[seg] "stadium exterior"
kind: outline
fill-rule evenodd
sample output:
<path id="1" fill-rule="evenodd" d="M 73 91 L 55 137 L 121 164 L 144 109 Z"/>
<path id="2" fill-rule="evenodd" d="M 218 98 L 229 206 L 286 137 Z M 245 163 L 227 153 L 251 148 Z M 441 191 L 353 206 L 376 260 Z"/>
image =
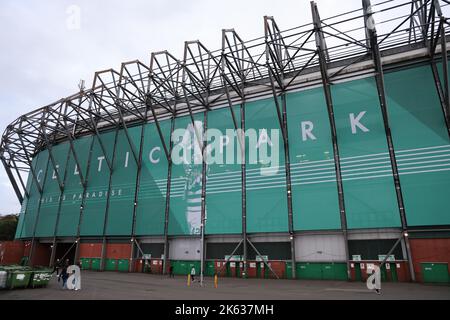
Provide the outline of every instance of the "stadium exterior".
<path id="1" fill-rule="evenodd" d="M 448 22 L 443 14 L 448 8 L 447 1 L 384 1 L 371 6 L 368 0 L 363 0 L 363 8 L 321 20 L 316 4 L 311 1 L 312 23 L 281 32 L 273 17 L 264 16 L 264 37 L 244 43 L 233 29 L 222 30 L 222 49 L 211 52 L 199 41 L 186 41 L 183 59 L 179 60 L 166 51 L 152 53 L 149 65 L 139 61 L 123 62 L 119 71 L 113 69 L 96 72 L 91 89 L 80 88 L 80 92 L 22 116 L 8 126 L 2 137 L 0 156 L 22 207 L 16 238 L 25 241 L 25 255 L 31 264 L 53 264 L 57 258 L 81 259 L 90 269 L 142 271 L 143 261 L 150 260 L 152 272 L 165 272 L 170 263 L 182 274 L 191 263 L 209 274 L 219 271 L 233 275 L 336 279 L 363 278 L 368 264 L 388 260 L 383 270 L 386 280 L 421 280 L 423 262 L 449 263 L 450 211 L 450 121 L 447 46 Z M 174 160 L 179 146 L 189 140 L 187 151 L 196 149 L 201 161 L 181 163 Z M 250 153 L 259 149 L 267 150 L 266 159 L 250 159 Z M 213 156 L 228 161 L 207 162 Z M 256 133 L 256 140 L 248 139 L 247 132 Z M 221 134 L 211 140 L 210 129 Z M 216 147 L 209 153 L 208 144 Z"/>

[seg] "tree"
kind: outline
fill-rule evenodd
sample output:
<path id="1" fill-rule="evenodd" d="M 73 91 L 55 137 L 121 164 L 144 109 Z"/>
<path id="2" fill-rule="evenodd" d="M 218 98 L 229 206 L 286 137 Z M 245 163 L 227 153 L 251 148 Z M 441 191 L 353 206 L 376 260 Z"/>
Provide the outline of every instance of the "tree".
<path id="1" fill-rule="evenodd" d="M 7 241 L 14 240 L 15 235 L 18 222 L 18 215 L 12 214 L 4 216 L 0 216 L 0 241 Z"/>

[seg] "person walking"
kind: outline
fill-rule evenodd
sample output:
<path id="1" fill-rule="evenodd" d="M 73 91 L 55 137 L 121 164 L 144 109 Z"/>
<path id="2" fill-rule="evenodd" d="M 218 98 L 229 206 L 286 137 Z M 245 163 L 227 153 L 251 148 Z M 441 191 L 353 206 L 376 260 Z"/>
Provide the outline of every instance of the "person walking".
<path id="1" fill-rule="evenodd" d="M 61 268 L 61 263 L 60 259 L 57 259 L 55 263 L 54 268 L 52 273 L 56 272 L 56 276 L 59 276 L 59 272 Z"/>
<path id="2" fill-rule="evenodd" d="M 69 277 L 69 275 L 67 271 L 68 265 L 64 265 L 59 276 L 58 281 L 59 283 L 59 279 L 62 279 L 62 288 L 65 289 L 67 288 L 67 281 Z"/>
<path id="3" fill-rule="evenodd" d="M 174 278 L 173 267 L 174 266 L 170 266 L 169 269 L 169 276 L 170 278 Z"/>
<path id="4" fill-rule="evenodd" d="M 196 272 L 194 265 L 191 269 L 191 272 L 190 273 L 192 282 L 195 282 L 195 278 Z"/>

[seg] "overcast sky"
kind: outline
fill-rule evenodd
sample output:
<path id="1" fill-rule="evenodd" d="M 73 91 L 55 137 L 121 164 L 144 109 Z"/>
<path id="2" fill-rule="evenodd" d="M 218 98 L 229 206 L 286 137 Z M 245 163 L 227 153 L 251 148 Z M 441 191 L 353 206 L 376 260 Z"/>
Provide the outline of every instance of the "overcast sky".
<path id="1" fill-rule="evenodd" d="M 233 0 L 163 1 L 159 0 L 99 1 L 33 1 L 1 0 L 0 6 L 0 127 L 2 133 L 8 124 L 22 114 L 76 92 L 79 79 L 85 79 L 88 87 L 92 84 L 94 71 L 112 68 L 119 70 L 121 62 L 137 59 L 148 63 L 152 51 L 167 50 L 181 59 L 185 40 L 199 40 L 211 50 L 221 48 L 221 29 L 233 27 L 244 40 L 263 36 L 263 15 L 273 16 L 282 30 L 311 22 L 310 0 Z M 19 212 L 20 206 L 2 166 L 0 170 L 0 214 Z M 361 0 L 316 0 L 322 18 L 362 7 Z"/>

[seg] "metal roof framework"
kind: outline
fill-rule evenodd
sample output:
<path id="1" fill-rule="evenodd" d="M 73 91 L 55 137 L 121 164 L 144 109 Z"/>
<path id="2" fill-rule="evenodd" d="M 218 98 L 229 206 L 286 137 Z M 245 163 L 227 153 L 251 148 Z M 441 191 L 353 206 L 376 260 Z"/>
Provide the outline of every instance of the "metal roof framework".
<path id="1" fill-rule="evenodd" d="M 58 172 L 51 146 L 63 141 L 69 141 L 69 153 L 80 168 L 73 141 L 81 136 L 94 135 L 101 147 L 110 173 L 110 188 L 115 152 L 109 158 L 99 133 L 107 130 L 116 130 L 115 149 L 118 131 L 123 129 L 137 165 L 136 191 L 139 185 L 141 164 L 142 143 L 137 147 L 130 138 L 128 128 L 133 125 L 155 122 L 169 165 L 165 217 L 165 258 L 167 253 L 172 142 L 166 140 L 160 128 L 159 121 L 171 119 L 173 131 L 175 117 L 188 114 L 193 123 L 195 113 L 204 112 L 204 126 L 207 127 L 207 112 L 218 107 L 229 107 L 235 129 L 245 129 L 244 109 L 246 101 L 264 96 L 273 96 L 278 119 L 284 143 L 289 226 L 292 260 L 295 264 L 295 250 L 287 131 L 286 92 L 309 86 L 323 86 L 332 135 L 342 229 L 345 239 L 347 231 L 343 190 L 340 169 L 339 153 L 330 86 L 336 81 L 357 75 L 373 74 L 376 80 L 392 166 L 403 230 L 407 229 L 400 184 L 387 114 L 384 86 L 382 58 L 391 54 L 421 48 L 426 49 L 448 129 L 450 128 L 450 102 L 446 42 L 450 32 L 449 21 L 442 11 L 450 5 L 448 0 L 387 0 L 371 5 L 370 0 L 362 0 L 362 8 L 321 20 L 316 3 L 311 2 L 312 22 L 282 31 L 273 17 L 264 16 L 264 37 L 244 42 L 234 29 L 222 29 L 222 48 L 212 52 L 199 41 L 186 41 L 182 61 L 166 51 L 152 53 L 149 64 L 136 60 L 122 63 L 119 70 L 109 69 L 96 72 L 91 89 L 80 88 L 79 92 L 23 115 L 7 126 L 0 143 L 0 157 L 20 203 L 29 196 L 23 176 L 29 173 L 42 197 L 44 186 L 38 180 L 31 161 L 39 151 L 47 149 L 49 153 L 47 167 L 54 170 L 62 194 L 66 173 Z M 245 164 L 242 164 L 242 209 L 243 239 L 239 244 L 250 242 L 246 233 Z M 205 218 L 206 174 L 203 174 L 202 195 L 202 222 Z M 80 172 L 79 177 L 85 194 L 89 179 Z M 134 237 L 137 200 L 136 192 L 133 219 L 132 242 Z M 239 124 L 233 106 L 240 105 L 241 119 Z M 439 75 L 437 60 L 442 61 L 442 81 Z M 80 210 L 80 222 L 85 199 L 84 194 Z M 204 151 L 206 141 L 199 141 Z M 141 143 L 144 135 L 144 126 L 142 126 Z M 104 230 L 104 242 L 107 219 L 106 215 Z M 204 173 L 207 165 L 203 162 Z"/>

